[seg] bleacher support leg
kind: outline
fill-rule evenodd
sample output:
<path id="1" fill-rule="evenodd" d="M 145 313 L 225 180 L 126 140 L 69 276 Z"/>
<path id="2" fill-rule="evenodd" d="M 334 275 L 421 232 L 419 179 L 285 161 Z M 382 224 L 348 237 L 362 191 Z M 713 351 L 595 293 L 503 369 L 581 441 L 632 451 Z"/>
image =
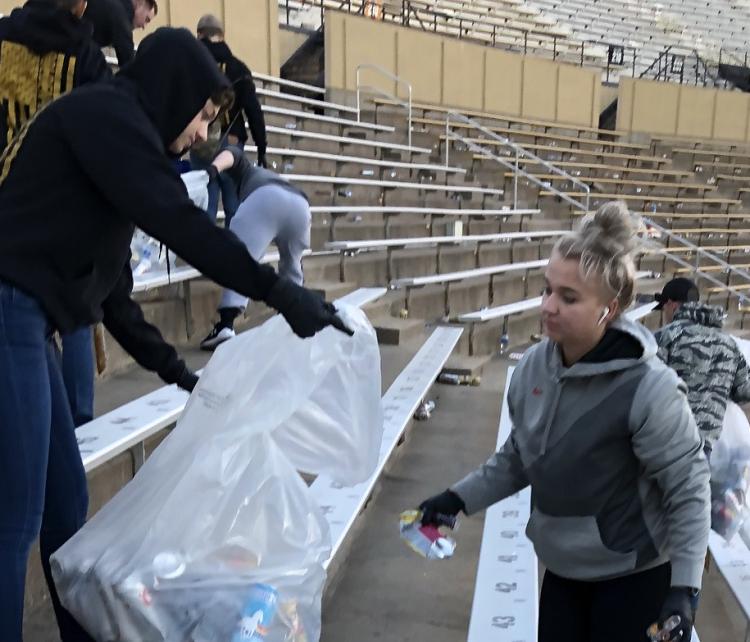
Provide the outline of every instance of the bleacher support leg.
<path id="1" fill-rule="evenodd" d="M 146 459 L 145 442 L 141 441 L 131 449 L 131 454 L 133 458 L 133 471 L 135 475 L 144 464 Z"/>
<path id="2" fill-rule="evenodd" d="M 186 335 L 189 340 L 193 334 L 194 326 L 193 328 L 191 293 L 191 285 L 189 280 L 183 282 L 183 292 L 185 316 Z"/>

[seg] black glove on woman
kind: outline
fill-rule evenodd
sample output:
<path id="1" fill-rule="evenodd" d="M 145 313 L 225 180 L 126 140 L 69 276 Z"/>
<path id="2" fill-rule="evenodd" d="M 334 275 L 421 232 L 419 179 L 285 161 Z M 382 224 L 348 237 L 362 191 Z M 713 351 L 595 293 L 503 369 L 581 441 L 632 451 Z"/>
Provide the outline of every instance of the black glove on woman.
<path id="1" fill-rule="evenodd" d="M 679 615 L 681 622 L 670 634 L 669 642 L 690 642 L 697 607 L 698 593 L 697 589 L 686 587 L 671 587 L 668 593 L 659 617 L 659 624 L 663 627 L 667 620 L 674 615 Z"/>
<path id="2" fill-rule="evenodd" d="M 423 512 L 421 523 L 425 525 L 439 525 L 443 522 L 439 519 L 439 514 L 454 517 L 460 512 L 465 510 L 465 505 L 463 501 L 457 494 L 450 490 L 445 491 L 426 500 L 419 505 L 419 509 Z"/>

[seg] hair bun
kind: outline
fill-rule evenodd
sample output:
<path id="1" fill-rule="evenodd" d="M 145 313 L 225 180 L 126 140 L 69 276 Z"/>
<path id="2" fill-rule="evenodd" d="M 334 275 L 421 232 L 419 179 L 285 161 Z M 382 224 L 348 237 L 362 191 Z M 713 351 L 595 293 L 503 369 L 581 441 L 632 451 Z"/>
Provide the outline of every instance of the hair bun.
<path id="1" fill-rule="evenodd" d="M 608 256 L 612 258 L 619 255 L 630 254 L 639 246 L 639 240 L 638 233 L 641 226 L 641 221 L 640 217 L 630 212 L 623 201 L 612 201 L 601 206 L 595 213 L 584 218 L 579 232 L 586 247 L 603 258 Z"/>

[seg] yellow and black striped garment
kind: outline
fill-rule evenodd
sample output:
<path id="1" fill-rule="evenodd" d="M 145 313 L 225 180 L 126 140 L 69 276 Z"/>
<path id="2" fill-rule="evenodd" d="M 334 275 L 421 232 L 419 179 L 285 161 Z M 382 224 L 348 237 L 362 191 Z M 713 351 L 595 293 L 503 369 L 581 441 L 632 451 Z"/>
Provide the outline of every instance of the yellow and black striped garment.
<path id="1" fill-rule="evenodd" d="M 77 60 L 75 55 L 54 52 L 38 55 L 22 44 L 4 40 L 0 45 L 0 149 L 4 149 L 38 110 L 56 98 L 70 91 L 74 85 L 75 71 Z"/>

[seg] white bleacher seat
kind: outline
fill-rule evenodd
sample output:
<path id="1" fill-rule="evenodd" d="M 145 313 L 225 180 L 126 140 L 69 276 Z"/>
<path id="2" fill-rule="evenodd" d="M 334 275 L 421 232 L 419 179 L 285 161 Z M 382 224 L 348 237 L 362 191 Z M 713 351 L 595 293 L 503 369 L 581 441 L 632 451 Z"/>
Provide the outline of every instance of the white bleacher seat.
<path id="1" fill-rule="evenodd" d="M 334 142 L 351 145 L 357 145 L 396 151 L 403 151 L 412 153 L 431 154 L 432 150 L 427 148 L 404 145 L 382 141 L 374 141 L 366 139 L 331 135 L 314 132 L 308 132 L 297 130 L 292 130 L 280 127 L 268 126 L 266 128 L 267 133 L 278 134 L 288 136 L 292 138 L 303 138 Z"/>
<path id="2" fill-rule="evenodd" d="M 415 237 L 357 241 L 341 241 L 327 242 L 325 246 L 328 250 L 347 252 L 353 251 L 386 249 L 396 247 L 410 247 L 449 244 L 494 242 L 554 237 L 564 234 L 568 231 L 556 231 L 542 231 L 516 232 L 480 235 Z"/>
<path id="3" fill-rule="evenodd" d="M 327 153 L 308 150 L 286 148 L 268 147 L 266 153 L 270 156 L 309 158 L 334 161 L 338 163 L 349 163 L 396 169 L 408 169 L 441 173 L 453 173 L 466 174 L 467 170 L 464 168 L 451 166 L 447 167 L 443 164 L 413 163 L 378 159 Z M 247 145 L 243 148 L 246 152 L 257 153 L 257 145 Z"/>
<path id="4" fill-rule="evenodd" d="M 80 451 L 86 471 L 91 471 L 123 452 L 131 449 L 137 469 L 145 460 L 144 441 L 159 431 L 175 423 L 182 411 L 189 395 L 175 385 L 169 385 L 143 396 L 99 417 L 77 429 L 76 433 Z M 386 288 L 361 288 L 337 301 L 355 305 L 360 307 L 381 297 L 386 292 Z"/>
<path id="5" fill-rule="evenodd" d="M 262 105 L 262 111 L 266 113 L 293 117 L 297 119 L 302 119 L 346 126 L 348 127 L 390 133 L 396 131 L 393 126 L 382 125 L 330 116 L 325 116 L 307 112 L 302 112 L 295 110 L 267 105 Z"/>
<path id="6" fill-rule="evenodd" d="M 401 206 L 311 206 L 312 214 L 319 213 L 341 214 L 350 213 L 356 214 L 373 213 L 388 214 L 407 213 L 430 214 L 452 216 L 472 216 L 495 217 L 500 216 L 504 217 L 516 215 L 533 215 L 541 213 L 539 209 L 514 209 L 510 208 L 492 209 L 472 209 L 423 207 Z"/>
<path id="7" fill-rule="evenodd" d="M 535 642 L 537 633 L 538 605 L 538 575 L 537 560 L 531 541 L 525 536 L 525 529 L 530 516 L 530 488 L 526 489 L 488 508 L 486 512 L 467 642 Z M 501 447 L 509 437 L 512 425 L 507 406 L 507 394 L 514 368 L 508 367 L 497 440 L 497 450 Z"/>
<path id="8" fill-rule="evenodd" d="M 474 193 L 488 195 L 501 196 L 505 193 L 503 189 L 487 188 L 469 184 L 465 185 L 459 185 L 427 183 L 416 183 L 404 181 L 377 180 L 360 178 L 338 177 L 312 175 L 290 174 L 282 173 L 281 175 L 288 181 L 310 183 L 324 183 L 336 185 L 347 185 L 407 189 L 430 191 L 440 191 L 460 193 Z"/>
<path id="9" fill-rule="evenodd" d="M 328 109 L 347 113 L 358 114 L 357 108 L 346 105 L 315 99 L 308 98 L 294 94 L 285 93 L 267 89 L 259 88 L 256 91 L 259 96 L 273 98 L 281 100 L 287 100 L 291 102 L 296 102 L 317 108 Z"/>
<path id="10" fill-rule="evenodd" d="M 746 629 L 745 642 L 750 642 L 750 551 L 747 546 L 737 534 L 729 544 L 712 530 L 709 537 L 709 550 L 715 564 L 724 578 L 737 601 L 748 623 Z"/>
<path id="11" fill-rule="evenodd" d="M 281 78 L 258 72 L 253 72 L 253 77 L 257 83 L 259 79 L 262 83 L 275 84 L 281 86 L 285 86 L 303 90 L 312 93 L 325 95 L 326 91 L 324 88 Z"/>
<path id="12" fill-rule="evenodd" d="M 523 270 L 530 270 L 545 267 L 548 263 L 548 259 L 543 259 L 539 260 L 526 261 L 448 273 L 416 277 L 410 277 L 395 279 L 390 284 L 392 288 L 413 287 L 418 287 L 426 285 L 448 283 L 467 279 L 493 275 L 501 273 Z"/>
<path id="13" fill-rule="evenodd" d="M 402 434 L 418 406 L 437 377 L 461 336 L 462 328 L 442 326 L 435 329 L 414 358 L 400 374 L 382 398 L 384 417 L 384 432 L 377 468 L 368 480 L 353 487 L 342 487 L 323 475 L 317 477 L 310 487 L 314 497 L 321 507 L 328 520 L 333 544 L 327 566 L 340 548 L 355 519 L 368 499 L 390 456 L 397 446 Z"/>

